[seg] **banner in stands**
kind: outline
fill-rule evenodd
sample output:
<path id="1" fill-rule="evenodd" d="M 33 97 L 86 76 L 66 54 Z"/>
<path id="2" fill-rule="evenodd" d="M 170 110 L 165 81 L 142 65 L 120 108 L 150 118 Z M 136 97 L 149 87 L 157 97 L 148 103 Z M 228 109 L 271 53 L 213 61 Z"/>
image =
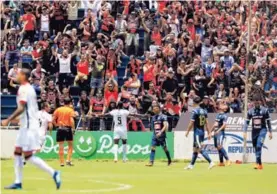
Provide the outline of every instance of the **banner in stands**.
<path id="1" fill-rule="evenodd" d="M 227 121 L 226 136 L 224 146 L 229 156 L 231 161 L 242 160 L 243 156 L 243 132 L 242 128 L 244 123 L 244 118 L 243 114 L 229 114 Z M 193 137 L 193 132 L 191 132 L 188 138 L 185 138 L 185 131 L 187 127 L 190 120 L 190 114 L 187 113 L 182 115 L 176 127 L 174 135 L 174 153 L 175 159 L 186 159 L 190 160 L 192 155 Z M 271 114 L 273 135 L 273 140 L 269 140 L 268 137 L 266 138 L 262 152 L 264 162 L 275 163 L 277 162 L 277 140 L 276 142 L 277 134 L 277 114 Z M 218 153 L 214 145 L 213 139 L 209 140 L 205 139 L 204 144 L 204 148 L 214 161 L 218 161 Z M 248 130 L 247 153 L 247 162 L 255 162 L 255 153 L 253 149 L 251 138 L 251 123 Z M 211 127 L 214 123 L 216 114 L 208 114 L 208 120 Z"/>
<path id="2" fill-rule="evenodd" d="M 228 154 L 231 161 L 242 161 L 243 155 L 243 132 L 226 131 L 226 136 L 224 144 L 224 148 L 225 148 Z M 185 132 L 178 131 L 174 133 L 174 159 L 184 159 L 191 160 L 193 148 L 193 132 L 190 132 L 189 137 L 185 139 Z M 262 161 L 269 163 L 277 163 L 277 142 L 275 139 L 277 138 L 277 134 L 276 130 L 273 134 L 273 139 L 269 140 L 267 135 L 265 140 L 262 152 Z M 209 140 L 206 137 L 204 143 L 204 148 L 210 156 L 214 161 L 219 161 L 218 153 L 216 148 L 214 147 L 214 143 L 213 139 Z M 251 132 L 248 132 L 247 150 L 246 158 L 248 162 L 255 162 L 255 153 L 252 145 L 251 136 Z M 202 160 L 201 155 L 199 155 L 200 159 Z"/>
<path id="3" fill-rule="evenodd" d="M 85 132 L 77 131 L 74 137 L 74 151 L 73 156 L 74 158 L 97 159 L 113 159 L 113 132 Z M 151 144 L 152 132 L 128 132 L 128 159 L 148 159 L 150 154 Z M 58 158 L 58 146 L 56 142 L 56 131 L 51 136 L 47 135 L 46 141 L 41 151 L 38 155 L 45 159 Z M 173 133 L 167 133 L 167 140 L 169 149 L 172 154 L 174 145 L 173 140 Z M 161 149 L 157 149 L 156 158 L 161 159 L 166 158 L 164 153 Z M 120 143 L 119 150 L 119 154 L 122 154 L 122 146 Z M 67 146 L 65 146 L 65 154 L 67 151 Z"/>
<path id="4" fill-rule="evenodd" d="M 244 123 L 244 115 L 241 113 L 234 113 L 232 114 L 228 114 L 227 124 L 226 131 L 242 131 L 242 127 Z M 183 113 L 185 114 L 182 114 L 177 125 L 175 129 L 175 131 L 182 131 L 186 130 L 191 117 L 192 116 L 188 113 Z M 272 129 L 273 131 L 277 131 L 277 114 L 270 114 L 271 118 Z M 216 114 L 214 113 L 209 113 L 208 116 L 208 120 L 211 126 L 214 122 L 216 117 Z M 250 124 L 248 129 L 250 130 L 251 128 L 251 124 Z"/>

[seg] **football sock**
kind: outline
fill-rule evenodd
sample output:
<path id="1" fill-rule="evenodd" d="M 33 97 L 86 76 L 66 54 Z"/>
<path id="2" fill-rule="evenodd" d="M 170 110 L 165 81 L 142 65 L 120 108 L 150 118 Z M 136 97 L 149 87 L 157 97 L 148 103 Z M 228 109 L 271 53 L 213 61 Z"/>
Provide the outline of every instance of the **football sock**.
<path id="1" fill-rule="evenodd" d="M 208 154 L 203 150 L 200 151 L 200 152 L 205 159 L 210 163 L 211 163 L 211 160 Z"/>
<path id="2" fill-rule="evenodd" d="M 151 149 L 150 158 L 150 162 L 152 162 L 153 163 L 155 159 L 155 150 Z"/>
<path id="3" fill-rule="evenodd" d="M 114 144 L 114 160 L 118 160 L 118 144 Z"/>
<path id="4" fill-rule="evenodd" d="M 22 183 L 22 174 L 23 168 L 24 164 L 23 166 L 23 161 L 22 156 L 18 155 L 15 155 L 14 162 L 15 178 L 15 183 Z"/>
<path id="5" fill-rule="evenodd" d="M 221 163 L 225 162 L 223 161 L 224 159 L 223 158 L 223 154 L 221 149 L 219 149 L 218 151 L 219 157 L 220 164 Z"/>
<path id="6" fill-rule="evenodd" d="M 124 160 L 127 159 L 127 144 L 123 144 L 123 149 L 122 147 L 123 151 L 123 158 Z"/>
<path id="7" fill-rule="evenodd" d="M 167 157 L 168 161 L 171 161 L 171 157 L 169 151 L 167 150 L 166 149 L 165 153 Z"/>
<path id="8" fill-rule="evenodd" d="M 260 147 L 256 147 L 255 151 L 256 149 L 255 155 L 256 153 L 256 160 L 257 164 L 261 165 L 262 163 L 261 158 L 262 148 Z"/>
<path id="9" fill-rule="evenodd" d="M 225 149 L 222 147 L 220 150 L 222 154 L 225 159 L 225 160 L 229 160 L 229 158 Z"/>
<path id="10" fill-rule="evenodd" d="M 198 156 L 198 152 L 193 152 L 192 158 L 191 165 L 194 165 L 196 161 Z"/>
<path id="11" fill-rule="evenodd" d="M 48 164 L 38 157 L 34 156 L 31 156 L 27 161 L 34 165 L 42 170 L 46 172 L 52 176 L 54 175 L 55 170 L 48 165 Z"/>

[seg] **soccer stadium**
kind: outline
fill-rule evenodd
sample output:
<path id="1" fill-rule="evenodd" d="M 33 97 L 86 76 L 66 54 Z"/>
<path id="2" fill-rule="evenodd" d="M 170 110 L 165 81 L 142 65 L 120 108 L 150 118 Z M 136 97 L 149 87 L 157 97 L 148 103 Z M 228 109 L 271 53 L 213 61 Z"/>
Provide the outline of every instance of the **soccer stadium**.
<path id="1" fill-rule="evenodd" d="M 1 150 L 1 194 L 17 193 L 40 194 L 70 193 L 157 194 L 277 194 L 277 11 L 277 0 L 255 1 L 219 0 L 212 1 L 190 0 L 81 0 L 77 1 L 63 0 L 40 0 L 36 1 L 2 0 L 0 4 L 1 18 L 1 91 Z"/>

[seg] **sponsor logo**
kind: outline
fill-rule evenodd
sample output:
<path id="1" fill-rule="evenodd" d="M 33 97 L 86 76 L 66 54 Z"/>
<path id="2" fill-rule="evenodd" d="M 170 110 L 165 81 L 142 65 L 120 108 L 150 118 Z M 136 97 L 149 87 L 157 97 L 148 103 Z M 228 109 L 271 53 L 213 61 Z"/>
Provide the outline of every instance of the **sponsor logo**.
<path id="1" fill-rule="evenodd" d="M 243 153 L 244 149 L 244 141 L 243 137 L 238 135 L 227 133 L 225 135 L 225 144 L 227 144 L 226 149 L 227 147 L 226 151 L 229 153 L 235 154 L 236 153 Z M 205 142 L 209 139 L 205 138 L 204 143 L 204 150 L 209 154 L 218 154 L 218 150 L 214 147 L 214 144 L 210 144 L 206 142 L 206 145 Z M 247 141 L 246 149 L 246 153 L 254 153 L 255 151 L 252 145 L 252 141 Z M 268 147 L 264 145 L 263 146 L 264 149 L 268 149 Z"/>
<path id="2" fill-rule="evenodd" d="M 74 137 L 74 142 L 73 144 L 74 148 L 73 153 L 77 154 L 81 157 L 87 158 L 92 156 L 96 154 L 101 155 L 105 155 L 114 154 L 113 139 L 112 135 L 106 134 L 101 135 L 97 141 L 91 133 L 89 133 L 77 132 Z M 128 144 L 127 147 L 127 153 L 129 154 L 138 155 L 146 155 L 150 154 L 151 150 L 151 146 L 148 144 L 145 145 L 141 144 Z M 54 153 L 58 154 L 59 147 L 54 140 L 52 136 L 48 135 L 47 134 L 46 139 L 44 145 L 41 151 L 41 153 L 48 154 Z M 122 153 L 123 148 L 121 144 L 118 150 L 119 153 Z M 64 150 L 66 154 L 69 146 L 65 146 Z"/>
<path id="3" fill-rule="evenodd" d="M 100 144 L 98 151 L 97 149 L 97 153 L 102 154 L 107 154 L 114 153 L 113 144 L 113 139 L 110 135 L 104 134 L 106 135 L 102 135 L 99 139 L 99 146 Z M 134 144 L 132 145 L 127 145 L 127 152 L 128 154 L 132 154 L 136 155 L 137 154 L 148 155 L 150 152 L 150 145 L 146 145 Z M 122 151 L 122 146 L 120 146 L 118 151 L 119 151 L 120 154 Z"/>
<path id="4" fill-rule="evenodd" d="M 90 134 L 92 133 L 76 133 L 74 137 L 74 144 L 73 144 L 75 152 L 80 156 L 83 157 L 88 157 L 94 154 L 97 148 L 97 144 L 95 138 Z"/>
<path id="5" fill-rule="evenodd" d="M 244 123 L 245 125 L 245 121 L 244 117 L 240 116 L 237 117 L 229 116 L 226 123 L 227 123 L 226 130 L 232 130 L 241 131 L 243 128 Z M 271 122 L 272 128 L 272 130 L 277 130 L 277 118 L 276 120 L 272 120 Z M 252 130 L 252 123 L 251 121 L 248 127 L 248 129 Z"/>

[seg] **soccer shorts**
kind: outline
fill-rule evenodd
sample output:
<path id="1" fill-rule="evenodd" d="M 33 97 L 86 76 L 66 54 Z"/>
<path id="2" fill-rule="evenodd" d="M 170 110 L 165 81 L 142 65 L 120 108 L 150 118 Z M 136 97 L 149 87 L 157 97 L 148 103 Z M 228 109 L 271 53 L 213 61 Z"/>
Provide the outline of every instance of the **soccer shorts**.
<path id="1" fill-rule="evenodd" d="M 267 129 L 265 129 L 257 130 L 253 129 L 252 134 L 252 143 L 254 148 L 257 147 L 262 147 L 266 137 L 267 131 Z"/>
<path id="2" fill-rule="evenodd" d="M 121 130 L 115 130 L 114 133 L 114 139 L 121 139 L 126 140 L 127 138 L 127 131 Z"/>
<path id="3" fill-rule="evenodd" d="M 197 131 L 195 131 L 194 134 L 194 138 L 193 147 L 196 148 L 200 148 L 202 145 L 204 141 L 205 135 L 204 131 L 200 130 L 202 131 L 199 130 Z"/>
<path id="4" fill-rule="evenodd" d="M 16 147 L 22 148 L 23 152 L 34 151 L 40 149 L 40 138 L 38 132 L 35 131 L 37 130 L 27 129 L 19 129 L 18 134 L 16 140 L 15 148 Z"/>
<path id="5" fill-rule="evenodd" d="M 224 141 L 225 137 L 225 132 L 224 131 L 220 131 L 215 137 L 214 135 L 214 145 L 217 149 L 219 146 L 223 146 Z"/>
<path id="6" fill-rule="evenodd" d="M 151 146 L 154 147 L 158 146 L 167 147 L 166 138 L 159 138 L 153 137 L 152 139 Z"/>
<path id="7" fill-rule="evenodd" d="M 73 133 L 71 128 L 66 128 L 67 127 L 63 128 L 58 128 L 56 136 L 56 141 L 58 142 L 69 141 L 73 141 Z"/>

